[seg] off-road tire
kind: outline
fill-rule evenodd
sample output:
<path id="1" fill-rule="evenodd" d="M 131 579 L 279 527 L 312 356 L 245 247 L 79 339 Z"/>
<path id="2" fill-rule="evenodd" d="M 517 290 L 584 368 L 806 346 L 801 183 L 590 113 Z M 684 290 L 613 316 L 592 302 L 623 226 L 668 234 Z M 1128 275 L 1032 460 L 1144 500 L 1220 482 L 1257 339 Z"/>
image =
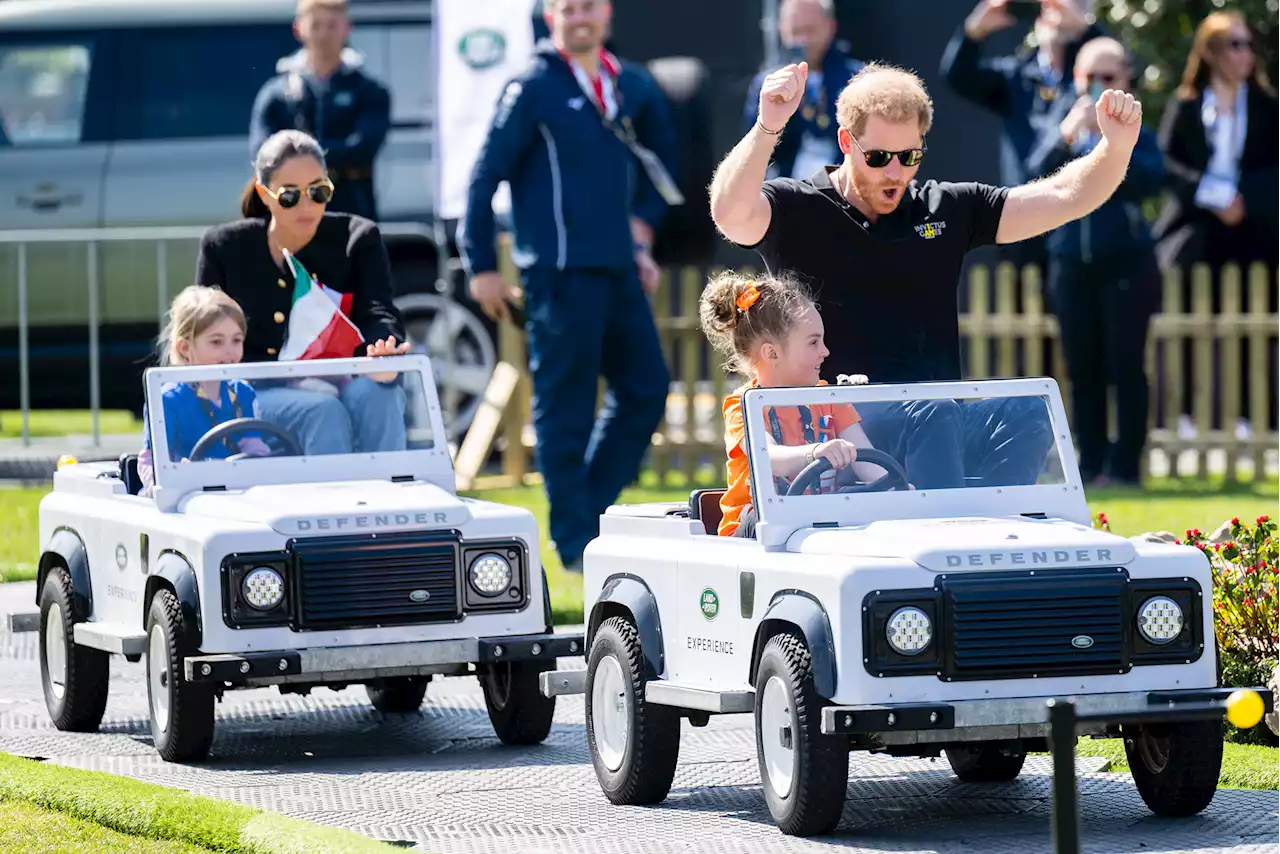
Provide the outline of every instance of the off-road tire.
<path id="1" fill-rule="evenodd" d="M 1222 720 L 1186 721 L 1167 724 L 1124 727 L 1122 731 L 1126 755 L 1136 787 L 1143 800 L 1156 816 L 1183 817 L 1195 814 L 1207 807 L 1215 795 L 1221 770 L 1223 750 L 1224 724 Z"/>
<path id="2" fill-rule="evenodd" d="M 829 833 L 839 822 L 846 797 L 848 778 L 848 746 L 842 739 L 821 734 L 821 711 L 824 701 L 817 695 L 814 685 L 810 652 L 800 636 L 792 632 L 782 632 L 771 637 L 764 647 L 757 670 L 754 716 L 758 760 L 764 794 L 770 812 L 779 829 L 788 835 L 809 836 Z M 792 704 L 791 721 L 794 759 L 791 790 L 786 797 L 777 796 L 770 781 L 765 758 L 761 714 L 766 685 L 772 676 L 778 676 L 785 685 Z"/>
<path id="3" fill-rule="evenodd" d="M 1014 780 L 1020 773 L 1025 761 L 1026 755 L 1025 751 L 1020 749 L 1014 753 L 1004 752 L 998 744 L 982 743 L 971 746 L 945 749 L 945 753 L 953 771 L 960 780 L 970 783 L 985 783 L 1006 782 Z"/>
<path id="4" fill-rule="evenodd" d="M 365 685 L 367 695 L 372 706 L 378 711 L 385 714 L 403 714 L 417 711 L 424 700 L 428 685 L 428 678 L 393 677 L 382 680 L 378 683 L 369 683 Z"/>
<path id="5" fill-rule="evenodd" d="M 200 761 L 208 755 L 214 735 L 214 690 L 209 684 L 186 682 L 184 675 L 184 663 L 187 656 L 198 653 L 191 629 L 187 626 L 179 603 L 172 591 L 162 588 L 156 592 L 149 605 L 147 619 L 147 648 L 146 663 L 149 713 L 154 745 L 160 756 L 170 762 Z M 167 725 L 162 728 L 156 718 L 155 707 L 153 669 L 158 665 L 165 668 L 162 690 L 167 692 L 169 711 Z M 164 640 L 165 662 L 152 661 L 152 633 L 160 633 Z"/>
<path id="6" fill-rule="evenodd" d="M 668 796 L 677 766 L 680 745 L 681 721 L 679 710 L 674 707 L 649 703 L 645 698 L 646 678 L 643 653 L 636 627 L 628 618 L 612 617 L 603 622 L 597 630 L 587 660 L 587 678 L 585 690 L 587 737 L 595 771 L 606 798 L 615 805 L 648 805 L 660 803 Z M 610 770 L 601 758 L 593 722 L 596 711 L 593 701 L 596 674 L 601 661 L 609 656 L 614 657 L 620 666 L 629 690 L 623 699 L 627 709 L 628 737 L 621 764 L 616 771 Z"/>
<path id="7" fill-rule="evenodd" d="M 46 705 L 52 722 L 59 731 L 93 732 L 98 729 L 104 714 L 108 695 L 110 657 L 108 652 L 77 645 L 74 641 L 74 625 L 88 618 L 77 606 L 69 575 L 63 568 L 57 567 L 49 571 L 41 588 L 40 601 L 40 638 L 39 642 L 42 684 Z M 62 698 L 55 697 L 47 657 L 47 628 L 52 605 L 58 606 L 66 655 Z"/>
<path id="8" fill-rule="evenodd" d="M 555 662 L 535 661 L 514 661 L 487 665 L 476 675 L 482 688 L 488 714 L 496 735 L 505 744 L 515 746 L 539 744 L 547 738 L 552 725 L 556 702 L 554 697 L 547 697 L 540 692 L 539 674 L 555 667 Z"/>

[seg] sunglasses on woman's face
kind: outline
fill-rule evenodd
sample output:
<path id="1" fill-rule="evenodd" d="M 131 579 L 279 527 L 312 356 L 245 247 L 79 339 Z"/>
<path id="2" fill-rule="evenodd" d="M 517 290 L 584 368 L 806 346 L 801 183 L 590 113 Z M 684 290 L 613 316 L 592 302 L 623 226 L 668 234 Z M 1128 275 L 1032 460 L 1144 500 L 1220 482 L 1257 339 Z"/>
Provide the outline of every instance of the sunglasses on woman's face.
<path id="1" fill-rule="evenodd" d="M 289 209 L 299 204 L 304 194 L 313 202 L 320 205 L 326 204 L 331 200 L 334 190 L 334 185 L 326 178 L 309 185 L 304 189 L 291 185 L 285 185 L 273 191 L 269 188 L 263 187 L 266 193 L 272 197 L 283 209 Z"/>
<path id="2" fill-rule="evenodd" d="M 1251 50 L 1252 46 L 1252 41 L 1248 38 L 1234 38 L 1227 41 L 1226 44 L 1230 49 L 1237 51 Z"/>
<path id="3" fill-rule="evenodd" d="M 850 138 L 862 154 L 867 165 L 872 168 L 878 169 L 886 167 L 895 156 L 904 167 L 914 167 L 921 162 L 927 149 L 923 147 L 909 149 L 901 151 L 890 151 L 879 149 L 875 149 L 868 151 L 863 148 L 851 133 Z"/>

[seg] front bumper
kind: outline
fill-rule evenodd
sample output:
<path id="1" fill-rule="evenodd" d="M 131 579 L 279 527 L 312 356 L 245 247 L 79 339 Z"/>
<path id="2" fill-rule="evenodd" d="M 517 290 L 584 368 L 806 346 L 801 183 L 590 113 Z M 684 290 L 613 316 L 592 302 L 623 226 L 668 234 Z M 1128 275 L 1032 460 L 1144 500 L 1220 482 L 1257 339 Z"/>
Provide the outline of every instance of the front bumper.
<path id="1" fill-rule="evenodd" d="M 460 666 L 511 661 L 547 661 L 553 664 L 556 658 L 582 655 L 584 634 L 543 633 L 534 635 L 473 638 L 372 645 L 188 656 L 184 663 L 184 677 L 187 682 L 221 683 L 248 686 L 294 683 L 350 682 L 399 676 L 425 675 Z"/>
<path id="2" fill-rule="evenodd" d="M 864 706 L 827 706 L 822 709 L 821 732 L 828 735 L 872 735 L 885 744 L 912 744 L 1042 737 L 1047 734 L 1048 720 L 1047 703 L 1052 697 L 980 700 L 941 703 Z M 1163 710 L 1162 719 L 1177 721 L 1177 707 L 1225 701 L 1236 688 L 1210 688 L 1169 691 L 1149 691 L 1080 695 L 1069 698 L 1080 716 L 1123 715 L 1158 709 Z M 1261 695 L 1267 713 L 1274 710 L 1274 697 L 1269 689 L 1258 687 L 1250 689 Z M 1097 730 L 1105 729 L 1106 722 L 1095 722 Z"/>

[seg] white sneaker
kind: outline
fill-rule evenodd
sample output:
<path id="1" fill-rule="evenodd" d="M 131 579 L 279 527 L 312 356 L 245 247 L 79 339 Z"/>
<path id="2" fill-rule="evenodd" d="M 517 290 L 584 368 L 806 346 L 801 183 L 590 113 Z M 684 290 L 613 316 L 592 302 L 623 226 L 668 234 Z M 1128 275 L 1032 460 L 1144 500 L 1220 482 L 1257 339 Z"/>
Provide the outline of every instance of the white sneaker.
<path id="1" fill-rule="evenodd" d="M 1248 441 L 1252 439 L 1254 434 L 1249 420 L 1241 417 L 1237 422 L 1235 434 L 1238 441 Z"/>
<path id="2" fill-rule="evenodd" d="M 1177 434 L 1180 439 L 1187 440 L 1195 439 L 1198 431 L 1190 415 L 1185 413 L 1178 416 Z"/>

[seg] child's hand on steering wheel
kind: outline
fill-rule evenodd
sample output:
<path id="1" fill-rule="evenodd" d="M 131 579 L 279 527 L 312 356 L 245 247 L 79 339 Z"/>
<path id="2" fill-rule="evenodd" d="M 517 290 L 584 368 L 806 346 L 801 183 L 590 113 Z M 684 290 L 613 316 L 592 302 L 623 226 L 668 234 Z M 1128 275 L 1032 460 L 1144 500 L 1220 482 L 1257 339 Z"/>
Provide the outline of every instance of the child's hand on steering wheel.
<path id="1" fill-rule="evenodd" d="M 395 336 L 389 336 L 388 338 L 379 340 L 367 346 L 366 355 L 370 357 L 375 357 L 401 355 L 408 352 L 410 345 L 408 341 L 397 345 Z M 379 382 L 390 382 L 397 377 L 397 372 L 386 372 L 369 374 L 370 379 Z"/>
<path id="2" fill-rule="evenodd" d="M 813 451 L 813 459 L 827 459 L 835 470 L 850 466 L 857 460 L 857 446 L 844 439 L 837 438 L 817 445 Z"/>

